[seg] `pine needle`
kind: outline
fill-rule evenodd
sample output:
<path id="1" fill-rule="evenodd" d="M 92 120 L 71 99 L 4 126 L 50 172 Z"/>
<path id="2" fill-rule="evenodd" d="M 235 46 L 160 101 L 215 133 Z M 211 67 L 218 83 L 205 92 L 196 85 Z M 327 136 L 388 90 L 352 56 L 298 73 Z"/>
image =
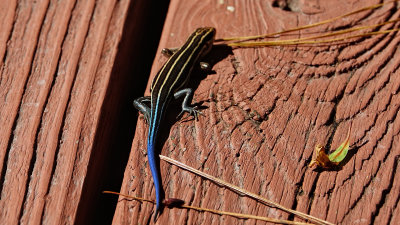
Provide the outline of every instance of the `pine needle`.
<path id="1" fill-rule="evenodd" d="M 332 225 L 332 223 L 326 221 L 304 213 L 294 210 L 285 207 L 281 205 L 256 194 L 249 192 L 239 187 L 229 183 L 223 180 L 210 175 L 193 168 L 180 162 L 170 158 L 166 156 L 160 155 L 160 159 L 161 159 L 181 168 L 182 168 L 214 182 L 221 186 L 228 188 L 242 195 L 250 197 L 264 203 L 266 205 L 280 209 L 284 211 L 314 222 L 318 224 L 327 224 Z"/>
<path id="2" fill-rule="evenodd" d="M 310 223 L 306 223 L 293 221 L 277 219 L 267 217 L 257 216 L 252 215 L 248 214 L 237 213 L 224 211 L 210 209 L 206 208 L 198 207 L 187 205 L 182 205 L 177 207 L 180 208 L 191 209 L 204 212 L 208 212 L 220 215 L 226 215 L 235 217 L 243 219 L 253 219 L 262 221 L 275 223 L 279 224 L 300 225 L 310 225 Z M 121 197 L 129 198 L 142 202 L 149 202 L 155 204 L 155 201 L 146 199 L 139 197 L 122 194 L 117 192 L 109 191 L 103 191 L 103 193 L 113 194 L 123 196 Z"/>
<path id="3" fill-rule="evenodd" d="M 290 40 L 268 41 L 249 42 L 237 43 L 233 43 L 227 44 L 228 46 L 237 47 L 254 47 L 275 46 L 290 45 L 311 44 L 320 44 L 336 42 L 344 41 L 356 38 L 372 36 L 373 35 L 385 34 L 393 32 L 400 31 L 400 29 L 390 29 L 388 30 L 378 31 L 359 34 L 346 37 L 334 38 L 335 39 L 318 40 L 312 41 L 308 40 L 304 40 L 296 39 Z"/>
<path id="4" fill-rule="evenodd" d="M 242 42 L 244 41 L 258 39 L 270 37 L 274 37 L 282 34 L 311 28 L 330 23 L 339 19 L 347 17 L 361 12 L 378 8 L 382 7 L 384 5 L 391 3 L 398 2 L 398 0 L 394 0 L 392 1 L 384 2 L 382 3 L 369 6 L 359 9 L 353 11 L 333 18 L 322 21 L 312 24 L 302 26 L 288 29 L 280 32 L 271 33 L 269 34 L 250 36 L 237 37 L 223 38 L 215 40 L 215 42 L 232 41 L 238 41 Z"/>

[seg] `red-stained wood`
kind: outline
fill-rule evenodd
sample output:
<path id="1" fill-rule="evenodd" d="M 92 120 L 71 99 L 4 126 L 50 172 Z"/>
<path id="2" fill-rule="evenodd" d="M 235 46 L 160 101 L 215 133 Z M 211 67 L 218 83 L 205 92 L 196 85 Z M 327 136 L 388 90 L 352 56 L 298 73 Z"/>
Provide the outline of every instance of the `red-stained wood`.
<path id="1" fill-rule="evenodd" d="M 132 100 L 136 89 L 140 90 L 141 80 L 147 78 L 138 67 L 151 68 L 142 64 L 156 49 L 158 25 L 153 27 L 154 32 L 148 32 L 153 23 L 149 18 L 156 11 L 144 0 L 94 0 L 82 1 L 66 0 L 14 1 L 3 1 L 0 10 L 0 172 L 0 224 L 93 224 L 97 218 L 104 223 L 110 223 L 114 209 L 112 202 L 107 202 L 108 212 L 100 211 L 105 204 L 102 198 L 105 186 L 119 188 L 125 163 L 118 158 L 127 155 L 133 135 L 125 135 L 134 129 L 134 122 L 131 118 L 133 113 Z M 162 16 L 151 17 L 159 23 Z"/>
<path id="2" fill-rule="evenodd" d="M 178 121 L 171 126 L 165 125 L 160 137 L 161 154 L 165 155 L 289 207 L 338 224 L 396 224 L 400 214 L 400 184 L 399 145 L 400 117 L 398 113 L 400 102 L 400 53 L 398 49 L 400 38 L 397 32 L 388 35 L 363 38 L 346 45 L 334 45 L 291 47 L 237 48 L 231 54 L 215 49 L 210 56 L 223 58 L 214 62 L 213 69 L 216 73 L 201 77 L 200 73 L 191 74 L 196 78 L 194 102 L 199 102 L 206 107 L 200 120 Z M 380 3 L 377 1 L 249 1 L 195 1 L 171 0 L 159 48 L 180 46 L 196 27 L 211 26 L 217 28 L 217 38 L 271 33 L 332 18 L 368 5 Z M 161 161 L 161 174 L 166 197 L 183 199 L 187 204 L 208 208 L 280 218 L 302 220 L 233 192 Z M 121 193 L 154 199 L 154 188 L 146 156 L 147 125 L 140 116 L 121 188 Z M 348 129 L 352 125 L 350 141 L 351 149 L 348 160 L 340 170 L 326 171 L 311 170 L 307 167 L 316 144 L 325 144 L 335 149 L 344 139 Z M 262 224 L 264 223 L 184 209 L 165 209 L 156 224 Z M 400 17 L 396 2 L 382 8 L 361 13 L 312 30 L 314 32 L 324 32 L 329 29 L 355 26 L 359 24 L 374 24 Z M 145 224 L 152 223 L 153 204 L 125 200 L 121 197 L 115 212 L 113 224 Z M 165 59 L 158 53 L 154 62 L 146 94 L 149 95 L 149 84 Z M 308 31 L 301 31 L 287 38 L 305 37 Z M 398 28 L 398 24 L 384 26 L 385 29 Z M 164 121 L 175 121 L 173 114 Z"/>

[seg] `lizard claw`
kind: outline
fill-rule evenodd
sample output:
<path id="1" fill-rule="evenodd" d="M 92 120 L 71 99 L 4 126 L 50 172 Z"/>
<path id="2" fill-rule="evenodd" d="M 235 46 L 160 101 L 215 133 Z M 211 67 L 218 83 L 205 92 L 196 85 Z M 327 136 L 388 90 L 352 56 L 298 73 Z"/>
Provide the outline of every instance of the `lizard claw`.
<path id="1" fill-rule="evenodd" d="M 181 119 L 183 120 L 187 118 L 192 115 L 193 115 L 193 116 L 197 122 L 198 120 L 199 115 L 205 115 L 200 111 L 199 111 L 197 106 L 194 107 L 186 108 L 181 111 L 177 117 L 177 119 L 182 116 L 186 111 L 187 113 L 188 111 L 189 115 Z"/>

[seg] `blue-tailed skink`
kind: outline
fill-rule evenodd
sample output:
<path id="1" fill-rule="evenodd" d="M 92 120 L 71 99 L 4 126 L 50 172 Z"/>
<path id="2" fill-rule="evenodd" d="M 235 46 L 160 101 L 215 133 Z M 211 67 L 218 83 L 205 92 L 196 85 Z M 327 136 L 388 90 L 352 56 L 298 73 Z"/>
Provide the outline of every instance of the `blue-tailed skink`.
<path id="1" fill-rule="evenodd" d="M 134 106 L 143 113 L 149 125 L 147 144 L 147 148 L 148 160 L 152 175 L 155 187 L 156 199 L 156 210 L 154 216 L 155 221 L 162 210 L 162 202 L 164 194 L 159 172 L 158 157 L 155 152 L 155 147 L 161 120 L 172 97 L 177 98 L 185 95 L 182 105 L 182 109 L 181 114 L 187 112 L 194 115 L 197 120 L 198 111 L 189 105 L 192 101 L 193 93 L 192 89 L 188 88 L 180 90 L 188 80 L 191 72 L 194 67 L 198 65 L 200 59 L 208 53 L 212 47 L 216 32 L 215 28 L 209 27 L 197 28 L 190 36 L 184 45 L 170 54 L 170 57 L 157 74 L 154 79 L 151 86 L 151 96 L 141 97 L 134 101 Z M 148 105 L 150 102 L 150 108 Z"/>

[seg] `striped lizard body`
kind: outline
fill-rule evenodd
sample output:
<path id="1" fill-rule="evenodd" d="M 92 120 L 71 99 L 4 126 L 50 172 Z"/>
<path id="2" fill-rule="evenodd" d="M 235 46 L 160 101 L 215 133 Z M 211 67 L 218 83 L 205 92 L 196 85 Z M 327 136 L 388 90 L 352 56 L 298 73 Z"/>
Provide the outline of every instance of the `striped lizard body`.
<path id="1" fill-rule="evenodd" d="M 157 165 L 158 157 L 155 153 L 155 146 L 161 121 L 168 104 L 173 97 L 178 98 L 185 95 L 182 105 L 182 113 L 187 112 L 193 115 L 197 120 L 198 111 L 194 108 L 189 106 L 193 96 L 193 91 L 189 88 L 177 91 L 183 87 L 188 80 L 193 67 L 196 66 L 200 59 L 209 52 L 212 47 L 216 31 L 214 27 L 197 28 L 190 36 L 183 46 L 173 53 L 157 74 L 152 83 L 151 88 L 151 96 L 138 98 L 134 102 L 135 107 L 144 114 L 149 124 L 147 143 L 147 149 L 148 159 L 155 187 L 156 197 L 156 208 L 154 220 L 156 220 L 162 209 L 162 202 L 164 195 L 159 170 L 159 166 Z M 150 108 L 144 103 L 150 101 Z"/>

